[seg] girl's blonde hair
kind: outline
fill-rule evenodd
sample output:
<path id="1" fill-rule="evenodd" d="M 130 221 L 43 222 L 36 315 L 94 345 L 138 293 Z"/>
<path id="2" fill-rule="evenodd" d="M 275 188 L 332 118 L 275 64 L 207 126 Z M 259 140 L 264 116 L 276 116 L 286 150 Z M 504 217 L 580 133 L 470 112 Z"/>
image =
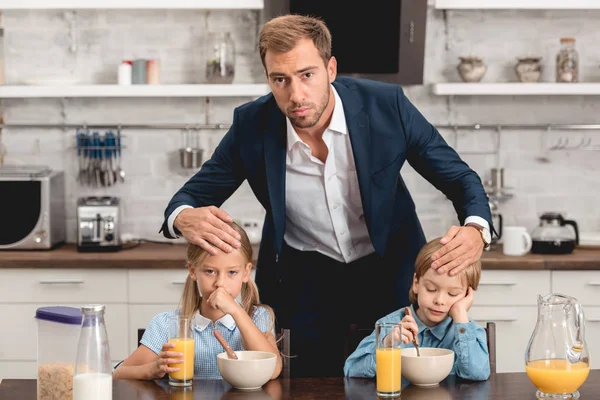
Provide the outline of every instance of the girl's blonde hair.
<path id="1" fill-rule="evenodd" d="M 418 254 L 415 263 L 415 274 L 417 281 L 431 268 L 432 261 L 431 256 L 438 250 L 444 246 L 440 243 L 441 237 L 438 237 L 425 244 Z M 477 289 L 480 280 L 481 270 L 481 263 L 478 259 L 475 263 L 469 265 L 459 273 L 459 276 L 465 276 L 467 283 L 473 290 Z M 409 300 L 412 305 L 418 305 L 418 295 L 413 290 L 412 284 L 409 293 Z"/>
<path id="2" fill-rule="evenodd" d="M 325 23 L 320 18 L 292 14 L 280 16 L 274 18 L 264 24 L 260 32 L 258 44 L 258 49 L 263 66 L 266 71 L 265 57 L 268 50 L 278 53 L 285 53 L 291 51 L 301 39 L 308 39 L 312 40 L 326 66 L 331 57 L 332 49 L 332 41 L 331 34 Z"/>
<path id="3" fill-rule="evenodd" d="M 270 326 L 269 331 L 272 331 L 274 324 L 274 313 L 271 307 L 260 303 L 259 292 L 255 282 L 250 276 L 248 282 L 242 284 L 241 294 L 242 306 L 248 315 L 252 318 L 257 307 L 263 307 L 267 309 L 270 315 Z M 180 315 L 188 317 L 192 317 L 200 308 L 202 297 L 198 289 L 196 282 L 188 275 L 185 283 L 180 306 Z M 241 246 L 238 250 L 243 254 L 247 264 L 252 261 L 253 250 L 245 230 L 234 222 L 226 223 L 240 234 L 241 238 L 240 242 Z M 187 261 L 195 267 L 199 265 L 205 260 L 209 253 L 197 245 L 190 243 L 187 250 Z"/>

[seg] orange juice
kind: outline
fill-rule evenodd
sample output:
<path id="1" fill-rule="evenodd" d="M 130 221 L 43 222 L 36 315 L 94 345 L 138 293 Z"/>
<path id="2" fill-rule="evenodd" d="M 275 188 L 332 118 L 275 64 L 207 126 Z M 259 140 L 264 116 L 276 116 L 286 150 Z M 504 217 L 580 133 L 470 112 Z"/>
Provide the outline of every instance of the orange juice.
<path id="1" fill-rule="evenodd" d="M 168 373 L 172 379 L 181 380 L 189 380 L 193 378 L 194 374 L 194 339 L 190 338 L 173 338 L 168 341 L 176 346 L 173 348 L 170 351 L 183 353 L 183 363 L 167 365 L 170 367 L 180 368 L 180 371 Z"/>
<path id="2" fill-rule="evenodd" d="M 567 394 L 576 392 L 585 381 L 590 371 L 589 364 L 582 362 L 571 364 L 566 360 L 559 359 L 549 360 L 537 360 L 530 362 L 526 365 L 526 372 L 531 381 L 541 392 L 551 394 Z"/>
<path id="3" fill-rule="evenodd" d="M 401 388 L 401 348 L 376 348 L 376 376 L 377 392 L 382 393 L 393 393 L 400 392 Z"/>

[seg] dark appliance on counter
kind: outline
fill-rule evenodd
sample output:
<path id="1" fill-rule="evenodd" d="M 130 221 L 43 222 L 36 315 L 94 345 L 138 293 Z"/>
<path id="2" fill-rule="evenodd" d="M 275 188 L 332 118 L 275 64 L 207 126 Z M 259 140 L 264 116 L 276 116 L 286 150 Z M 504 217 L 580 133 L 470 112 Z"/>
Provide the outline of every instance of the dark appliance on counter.
<path id="1" fill-rule="evenodd" d="M 104 252 L 117 251 L 121 249 L 120 240 L 120 215 L 119 198 L 106 196 L 104 197 L 83 197 L 78 199 L 77 210 L 77 222 L 78 226 L 77 243 L 77 249 L 81 252 Z"/>
<path id="2" fill-rule="evenodd" d="M 404 85 L 423 85 L 423 76 L 428 0 L 373 0 L 352 7 L 348 2 L 320 0 L 265 0 L 264 15 L 266 19 L 288 13 L 308 15 L 319 17 L 326 23 L 332 35 L 332 55 L 337 59 L 338 75 L 346 75 Z"/>
<path id="3" fill-rule="evenodd" d="M 64 172 L 60 171 L 54 171 L 44 166 L 5 166 L 0 168 L 0 250 L 49 250 L 66 241 L 65 188 Z"/>
<path id="4" fill-rule="evenodd" d="M 549 212 L 543 214 L 540 218 L 540 225 L 533 230 L 531 235 L 532 239 L 532 245 L 531 252 L 538 254 L 568 254 L 572 252 L 579 243 L 579 232 L 577 223 L 572 220 L 565 220 L 562 215 L 558 213 Z"/>

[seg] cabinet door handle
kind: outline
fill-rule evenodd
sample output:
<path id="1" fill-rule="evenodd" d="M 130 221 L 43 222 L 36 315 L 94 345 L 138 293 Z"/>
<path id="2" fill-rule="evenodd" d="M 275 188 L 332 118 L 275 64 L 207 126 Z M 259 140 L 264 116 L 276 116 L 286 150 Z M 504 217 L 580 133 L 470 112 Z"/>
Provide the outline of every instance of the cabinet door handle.
<path id="1" fill-rule="evenodd" d="M 41 280 L 40 279 L 39 284 L 49 285 L 60 284 L 83 284 L 85 280 L 75 279 L 55 279 L 53 280 Z"/>
<path id="2" fill-rule="evenodd" d="M 185 281 L 172 281 L 171 284 L 176 285 L 184 285 L 185 283 Z"/>
<path id="3" fill-rule="evenodd" d="M 587 285 L 592 286 L 600 286 L 600 282 L 596 282 L 592 281 L 594 282 L 588 282 Z"/>
<path id="4" fill-rule="evenodd" d="M 480 282 L 479 285 L 492 286 L 516 286 L 517 284 L 516 282 L 498 281 L 494 282 Z"/>
<path id="5" fill-rule="evenodd" d="M 586 320 L 588 321 L 586 322 L 600 322 L 600 318 L 590 318 Z"/>
<path id="6" fill-rule="evenodd" d="M 501 317 L 499 318 L 480 318 L 476 319 L 477 321 L 486 322 L 484 321 L 499 322 L 514 322 L 518 320 L 514 318 L 505 317 Z"/>

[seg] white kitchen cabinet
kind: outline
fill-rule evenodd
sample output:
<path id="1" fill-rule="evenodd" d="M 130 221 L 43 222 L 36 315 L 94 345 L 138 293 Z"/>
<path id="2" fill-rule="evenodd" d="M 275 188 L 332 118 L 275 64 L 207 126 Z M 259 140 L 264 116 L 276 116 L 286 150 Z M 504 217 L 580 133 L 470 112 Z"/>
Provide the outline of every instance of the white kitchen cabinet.
<path id="1" fill-rule="evenodd" d="M 41 303 L 39 304 L 0 304 L 0 320 L 3 321 L 2 336 L 0 343 L 0 360 L 3 365 L 0 370 L 0 377 L 7 378 L 14 373 L 9 366 L 11 362 L 17 362 L 32 361 L 33 363 L 22 366 L 19 371 L 19 375 L 27 373 L 29 378 L 35 378 L 37 372 L 36 368 L 37 352 L 37 323 L 35 319 L 36 308 L 51 305 L 62 305 L 79 308 L 81 304 L 67 303 L 69 304 Z M 105 314 L 105 322 L 109 339 L 111 359 L 118 360 L 128 355 L 127 337 L 128 329 L 128 315 L 127 304 L 107 304 Z M 14 345 L 26 343 L 30 345 Z"/>
<path id="2" fill-rule="evenodd" d="M 481 276 L 479 286 L 475 294 L 474 304 L 478 306 L 524 306 L 537 304 L 537 294 L 546 294 L 550 292 L 551 288 L 551 271 L 499 270 L 483 270 Z"/>
<path id="3" fill-rule="evenodd" d="M 553 292 L 575 297 L 584 306 L 600 306 L 600 271 L 553 271 L 552 286 Z"/>
<path id="4" fill-rule="evenodd" d="M 98 270 L 94 269 L 41 269 L 0 269 L 0 303 L 100 303 L 105 304 L 114 303 L 121 304 L 127 302 L 127 271 L 115 269 Z"/>
<path id="5" fill-rule="evenodd" d="M 130 353 L 136 349 L 138 345 L 138 329 L 145 329 L 152 318 L 159 313 L 175 310 L 179 305 L 175 303 L 173 304 L 153 304 L 133 305 L 129 305 L 129 335 L 128 344 Z"/>
<path id="6" fill-rule="evenodd" d="M 495 322 L 496 326 L 496 365 L 498 373 L 509 372 L 525 372 L 525 353 L 526 347 L 533 332 L 537 318 L 537 307 L 530 306 L 522 307 L 485 307 L 473 306 L 469 312 L 469 317 L 483 326 L 488 322 Z"/>
<path id="7" fill-rule="evenodd" d="M 184 268 L 175 270 L 129 270 L 128 301 L 131 304 L 172 304 L 179 303 L 182 295 L 185 282 L 188 275 L 188 270 Z"/>

